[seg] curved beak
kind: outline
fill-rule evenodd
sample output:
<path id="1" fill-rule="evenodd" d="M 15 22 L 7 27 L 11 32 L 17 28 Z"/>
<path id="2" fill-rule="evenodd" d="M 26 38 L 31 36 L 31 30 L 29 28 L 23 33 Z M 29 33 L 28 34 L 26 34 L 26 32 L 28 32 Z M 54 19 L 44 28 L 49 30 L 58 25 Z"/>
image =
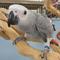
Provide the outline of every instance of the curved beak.
<path id="1" fill-rule="evenodd" d="M 10 28 L 10 25 L 14 25 L 18 24 L 18 17 L 14 15 L 13 11 L 11 11 L 8 16 L 8 25 Z"/>

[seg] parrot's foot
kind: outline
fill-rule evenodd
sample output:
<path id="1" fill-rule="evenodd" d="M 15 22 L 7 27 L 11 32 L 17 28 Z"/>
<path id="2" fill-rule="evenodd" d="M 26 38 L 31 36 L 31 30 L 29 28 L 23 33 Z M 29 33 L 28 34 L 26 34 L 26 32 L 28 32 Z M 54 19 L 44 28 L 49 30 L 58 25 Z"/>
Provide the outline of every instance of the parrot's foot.
<path id="1" fill-rule="evenodd" d="M 50 50 L 49 46 L 45 46 L 45 47 L 42 58 L 45 60 L 47 60 L 47 54 L 48 54 Z"/>
<path id="2" fill-rule="evenodd" d="M 24 37 L 18 37 L 13 41 L 13 45 L 17 43 L 22 40 L 26 40 L 26 38 Z"/>

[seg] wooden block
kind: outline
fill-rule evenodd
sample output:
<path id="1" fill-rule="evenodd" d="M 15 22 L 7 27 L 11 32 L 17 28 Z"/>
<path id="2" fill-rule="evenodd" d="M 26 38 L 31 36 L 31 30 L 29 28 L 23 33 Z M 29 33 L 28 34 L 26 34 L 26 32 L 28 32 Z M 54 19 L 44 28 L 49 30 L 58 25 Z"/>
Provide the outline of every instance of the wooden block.
<path id="1" fill-rule="evenodd" d="M 51 47 L 53 50 L 54 51 L 60 54 L 60 46 L 57 46 L 54 44 L 53 43 Z"/>
<path id="2" fill-rule="evenodd" d="M 56 8 L 53 6 L 52 0 L 44 0 L 44 4 L 45 8 L 53 14 L 60 17 L 60 11 Z"/>
<path id="3" fill-rule="evenodd" d="M 47 60 L 60 60 L 60 54 L 56 52 L 52 51 L 50 51 L 47 55 Z"/>
<path id="4" fill-rule="evenodd" d="M 4 8 L 0 8 L 0 11 L 5 14 L 7 14 L 8 10 L 9 9 Z"/>
<path id="5" fill-rule="evenodd" d="M 16 44 L 16 47 L 19 53 L 25 55 L 25 56 L 29 56 L 34 58 L 34 60 L 43 60 L 41 58 L 42 52 L 36 49 L 31 47 L 26 41 L 22 40 Z"/>
<path id="6" fill-rule="evenodd" d="M 20 36 L 16 31 L 11 28 L 9 28 L 6 22 L 0 20 L 0 25 L 3 29 L 4 33 L 12 40 L 15 40 L 16 37 Z"/>
<path id="7" fill-rule="evenodd" d="M 7 17 L 3 14 L 5 13 L 2 13 L 0 10 L 0 20 L 1 20 L 7 21 Z"/>

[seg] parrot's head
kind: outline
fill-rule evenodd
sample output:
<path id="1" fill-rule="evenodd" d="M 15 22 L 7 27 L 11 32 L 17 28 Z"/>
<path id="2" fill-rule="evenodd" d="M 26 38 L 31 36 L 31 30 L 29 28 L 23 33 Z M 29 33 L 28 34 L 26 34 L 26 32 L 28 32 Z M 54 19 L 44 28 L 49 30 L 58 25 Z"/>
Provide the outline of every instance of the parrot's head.
<path id="1" fill-rule="evenodd" d="M 17 25 L 21 20 L 21 22 L 25 22 L 25 21 L 27 18 L 28 13 L 28 9 L 25 7 L 21 5 L 15 4 L 11 5 L 10 4 L 8 11 L 8 26 L 13 25 Z"/>

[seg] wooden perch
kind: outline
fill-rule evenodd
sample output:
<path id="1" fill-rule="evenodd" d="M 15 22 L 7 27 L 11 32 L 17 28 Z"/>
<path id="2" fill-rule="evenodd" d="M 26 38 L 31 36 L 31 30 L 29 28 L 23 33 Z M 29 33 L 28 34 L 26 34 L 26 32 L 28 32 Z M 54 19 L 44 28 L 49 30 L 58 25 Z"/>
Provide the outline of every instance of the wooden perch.
<path id="1" fill-rule="evenodd" d="M 56 8 L 54 7 L 52 1 L 54 0 L 44 0 L 44 4 L 45 8 L 53 14 L 60 17 L 60 11 Z"/>
<path id="2" fill-rule="evenodd" d="M 18 29 L 16 28 L 16 26 L 8 27 L 8 25 L 7 25 L 7 17 L 5 16 L 5 14 L 7 10 L 6 9 L 3 9 L 1 8 L 0 10 L 0 36 L 2 36 L 3 38 L 5 38 L 5 39 L 10 39 L 10 40 L 14 41 L 18 36 L 21 36 L 21 35 L 24 36 L 24 33 L 23 32 L 18 31 Z M 34 58 L 34 60 L 42 60 L 41 56 L 42 56 L 42 52 L 34 48 L 33 48 L 27 42 L 26 40 L 21 40 L 21 41 L 19 41 L 18 43 L 16 43 L 16 47 L 18 52 L 26 56 L 30 56 Z M 60 60 L 58 59 L 58 54 L 54 53 L 51 52 L 51 53 L 48 53 L 47 58 L 48 60 L 54 60 L 57 59 Z M 53 56 L 55 57 L 53 58 Z M 55 55 L 57 55 L 55 56 Z M 56 58 L 54 59 L 54 58 Z M 1 9 L 2 9 L 2 10 Z M 60 55 L 59 55 L 60 56 Z M 56 56 L 57 56 L 57 57 Z M 45 59 L 44 59 L 45 60 Z"/>
<path id="3" fill-rule="evenodd" d="M 47 55 L 47 60 L 60 60 L 60 54 L 54 51 L 50 51 Z"/>
<path id="4" fill-rule="evenodd" d="M 28 44 L 25 43 L 27 42 L 23 40 L 21 41 L 16 44 L 17 48 L 17 49 L 19 52 L 20 53 L 21 53 L 27 56 L 31 56 L 36 60 L 42 60 L 41 57 L 42 53 L 38 50 L 33 48 Z"/>
<path id="5" fill-rule="evenodd" d="M 7 21 L 7 17 L 3 14 L 5 14 L 7 10 L 3 8 L 1 8 L 0 11 L 0 36 L 1 36 L 6 39 L 12 40 L 12 41 L 16 39 L 17 37 L 22 35 L 23 37 L 24 33 L 23 32 L 19 32 L 15 26 L 9 27 L 8 28 Z M 22 40 L 16 44 L 17 50 L 20 52 L 18 53 L 22 53 L 24 55 L 31 56 L 36 60 L 41 60 L 41 52 L 38 50 L 33 48 L 29 45 L 27 43 L 25 40 Z"/>
<path id="6" fill-rule="evenodd" d="M 55 44 L 51 44 L 52 49 L 56 52 L 60 54 L 60 46 L 56 46 Z"/>

